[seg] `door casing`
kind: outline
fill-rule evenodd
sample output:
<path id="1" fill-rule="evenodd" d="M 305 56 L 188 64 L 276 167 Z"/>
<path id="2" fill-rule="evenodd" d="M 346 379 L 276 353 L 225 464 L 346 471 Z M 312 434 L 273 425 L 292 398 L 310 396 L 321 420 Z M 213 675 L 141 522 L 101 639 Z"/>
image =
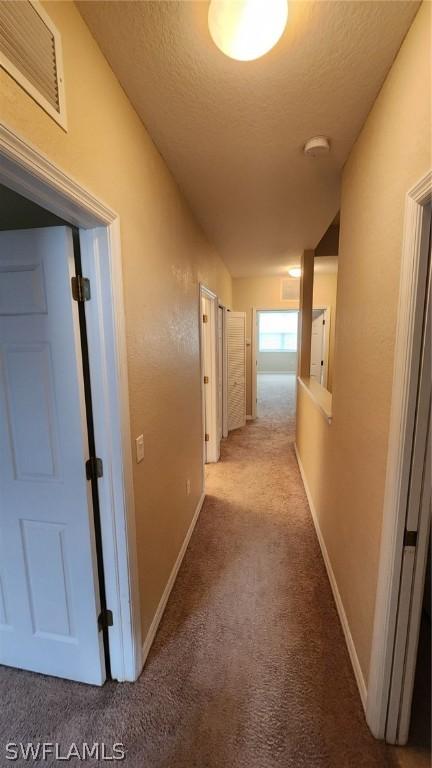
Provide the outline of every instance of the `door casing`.
<path id="1" fill-rule="evenodd" d="M 202 408 L 203 418 L 203 463 L 213 463 L 218 461 L 220 456 L 220 443 L 218 439 L 217 410 L 218 397 L 217 392 L 218 377 L 217 372 L 217 343 L 218 339 L 217 328 L 218 300 L 216 295 L 205 286 L 200 283 L 199 292 L 199 300 L 200 316 L 199 320 L 200 334 L 201 385 Z M 207 322 L 204 326 L 202 315 L 202 309 L 203 299 L 207 302 L 209 308 Z M 205 440 L 206 426 L 206 403 L 209 421 L 207 425 L 208 441 Z M 204 374 L 206 368 L 209 373 L 208 382 L 204 384 Z M 204 342 L 204 333 L 206 333 L 207 346 Z"/>
<path id="2" fill-rule="evenodd" d="M 86 303 L 86 316 L 92 389 L 95 396 L 93 412 L 96 443 L 104 465 L 104 475 L 99 481 L 99 492 L 107 604 L 113 612 L 114 624 L 109 629 L 111 676 L 118 681 L 135 681 L 142 669 L 140 603 L 137 561 L 128 385 L 120 242 L 120 221 L 117 214 L 52 163 L 41 153 L 5 126 L 0 125 L 0 182 L 80 229 L 80 238 L 83 273 L 90 279 L 92 299 Z"/>
<path id="3" fill-rule="evenodd" d="M 432 200 L 432 171 L 428 171 L 407 194 L 405 212 L 392 392 L 388 454 L 384 498 L 384 505 L 376 602 L 366 706 L 366 719 L 374 736 L 383 739 L 390 733 L 396 734 L 398 729 L 394 722 L 389 722 L 389 708 L 398 611 L 406 611 L 408 607 L 400 602 L 412 599 L 406 591 L 400 591 L 404 552 L 407 548 L 404 543 L 418 387 L 428 261 L 428 244 L 427 229 L 430 224 L 429 206 Z M 425 551 L 426 526 L 419 526 L 416 551 Z M 420 578 L 415 588 L 420 589 Z"/>
<path id="4" fill-rule="evenodd" d="M 321 374 L 321 381 L 319 381 L 322 387 L 327 388 L 328 378 L 329 352 L 330 335 L 331 313 L 330 307 L 321 306 L 319 307 L 313 307 L 313 312 L 317 311 L 323 314 L 325 323 L 324 325 L 323 340 L 323 364 Z"/>

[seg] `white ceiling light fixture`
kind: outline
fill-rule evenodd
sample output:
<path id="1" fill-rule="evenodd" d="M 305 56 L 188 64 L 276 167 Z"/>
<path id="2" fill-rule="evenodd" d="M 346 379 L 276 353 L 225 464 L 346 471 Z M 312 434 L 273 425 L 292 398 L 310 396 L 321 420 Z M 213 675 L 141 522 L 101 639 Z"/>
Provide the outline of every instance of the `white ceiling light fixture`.
<path id="1" fill-rule="evenodd" d="M 304 148 L 304 153 L 306 156 L 317 157 L 321 156 L 326 155 L 330 152 L 330 143 L 328 138 L 324 136 L 317 136 L 310 139 L 305 143 Z"/>
<path id="2" fill-rule="evenodd" d="M 208 15 L 208 22 L 210 34 L 217 47 L 226 55 L 231 58 L 242 61 L 248 61 L 256 59 L 262 56 L 274 47 L 282 35 L 286 26 L 288 18 L 288 0 L 211 0 Z"/>
<path id="3" fill-rule="evenodd" d="M 288 269 L 288 273 L 291 277 L 296 278 L 300 278 L 302 273 L 301 267 L 296 266 Z"/>

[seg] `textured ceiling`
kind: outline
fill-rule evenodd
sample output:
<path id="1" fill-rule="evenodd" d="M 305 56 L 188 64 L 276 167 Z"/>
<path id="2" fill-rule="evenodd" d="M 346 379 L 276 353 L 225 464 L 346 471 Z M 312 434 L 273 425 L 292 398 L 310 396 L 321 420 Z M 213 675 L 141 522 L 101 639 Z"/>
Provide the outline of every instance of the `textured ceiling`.
<path id="1" fill-rule="evenodd" d="M 234 276 L 277 273 L 298 260 L 302 249 L 315 247 L 338 210 L 340 172 L 416 12 L 419 3 L 382 0 L 375 2 L 314 0 L 289 3 L 289 25 L 276 47 L 262 59 L 249 62 L 231 61 L 214 46 L 207 28 L 208 2 L 183 1 L 107 2 L 99 0 L 78 3 L 79 9 L 185 195 L 197 219 L 220 252 Z M 306 139 L 321 133 L 331 138 L 331 156 L 319 159 L 306 158 L 301 151 Z"/>

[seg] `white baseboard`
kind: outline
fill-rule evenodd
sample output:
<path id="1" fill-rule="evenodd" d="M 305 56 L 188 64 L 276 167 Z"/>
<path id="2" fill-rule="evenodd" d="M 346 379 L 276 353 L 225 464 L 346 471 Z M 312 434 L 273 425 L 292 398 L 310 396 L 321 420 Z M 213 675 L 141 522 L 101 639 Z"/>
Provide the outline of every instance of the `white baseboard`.
<path id="1" fill-rule="evenodd" d="M 311 515 L 327 572 L 337 610 L 344 634 L 350 658 L 364 711 L 366 708 L 367 692 L 367 688 L 356 651 L 350 630 L 349 625 L 330 560 L 319 524 L 317 515 L 301 461 L 296 444 L 294 446 L 297 460 L 310 509 Z"/>
<path id="2" fill-rule="evenodd" d="M 202 493 L 193 516 L 191 523 L 187 532 L 163 593 L 142 647 L 142 666 L 143 668 L 146 660 L 157 631 L 160 622 L 183 559 L 200 513 L 205 497 L 205 493 Z"/>

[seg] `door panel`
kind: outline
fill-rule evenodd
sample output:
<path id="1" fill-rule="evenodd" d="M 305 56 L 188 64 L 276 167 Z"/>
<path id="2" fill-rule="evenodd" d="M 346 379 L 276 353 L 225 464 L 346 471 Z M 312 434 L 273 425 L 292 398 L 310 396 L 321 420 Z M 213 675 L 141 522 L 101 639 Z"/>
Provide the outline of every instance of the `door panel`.
<path id="1" fill-rule="evenodd" d="M 204 451 L 206 463 L 218 462 L 220 455 L 220 440 L 218 436 L 218 404 L 217 389 L 218 385 L 217 336 L 217 303 L 215 298 L 203 293 L 201 297 L 202 314 L 208 319 L 201 324 L 202 330 L 201 338 L 202 342 L 202 371 L 205 382 L 203 386 L 204 416 L 205 432 L 207 436 Z"/>
<path id="2" fill-rule="evenodd" d="M 431 246 L 429 238 L 429 259 L 425 298 L 424 324 L 422 336 L 419 377 L 416 402 L 416 412 L 413 436 L 409 486 L 407 499 L 406 530 L 417 535 L 413 543 L 407 542 L 403 548 L 403 554 L 393 662 L 386 732 L 386 739 L 389 743 L 406 744 L 409 734 L 412 701 L 420 627 L 431 520 L 431 405 L 432 391 L 431 372 L 432 338 L 431 297 Z"/>
<path id="3" fill-rule="evenodd" d="M 223 309 L 218 306 L 218 393 L 217 391 L 218 399 L 218 411 L 217 415 L 218 433 L 218 437 L 219 445 L 222 438 L 223 432 L 223 381 L 224 377 L 223 354 Z"/>
<path id="4" fill-rule="evenodd" d="M 3 345 L 3 367 L 6 415 L 10 428 L 11 448 L 15 480 L 51 480 L 58 479 L 59 467 L 58 442 L 54 409 L 55 400 L 50 345 L 45 343 L 29 345 Z"/>
<path id="5" fill-rule="evenodd" d="M 311 357 L 310 374 L 311 378 L 315 378 L 320 383 L 322 383 L 322 375 L 324 347 L 324 313 L 321 313 L 313 319 L 312 324 L 311 351 Z"/>
<path id="6" fill-rule="evenodd" d="M 101 684 L 105 678 L 103 646 L 96 619 L 100 610 L 90 486 L 86 478 L 85 467 L 88 451 L 77 306 L 72 300 L 70 281 L 74 271 L 72 237 L 69 228 L 62 227 L 0 233 L 0 652 L 0 663 L 90 683 Z"/>
<path id="7" fill-rule="evenodd" d="M 231 430 L 244 426 L 246 422 L 246 316 L 244 312 L 229 312 L 227 315 L 227 336 L 228 358 L 228 428 Z"/>

